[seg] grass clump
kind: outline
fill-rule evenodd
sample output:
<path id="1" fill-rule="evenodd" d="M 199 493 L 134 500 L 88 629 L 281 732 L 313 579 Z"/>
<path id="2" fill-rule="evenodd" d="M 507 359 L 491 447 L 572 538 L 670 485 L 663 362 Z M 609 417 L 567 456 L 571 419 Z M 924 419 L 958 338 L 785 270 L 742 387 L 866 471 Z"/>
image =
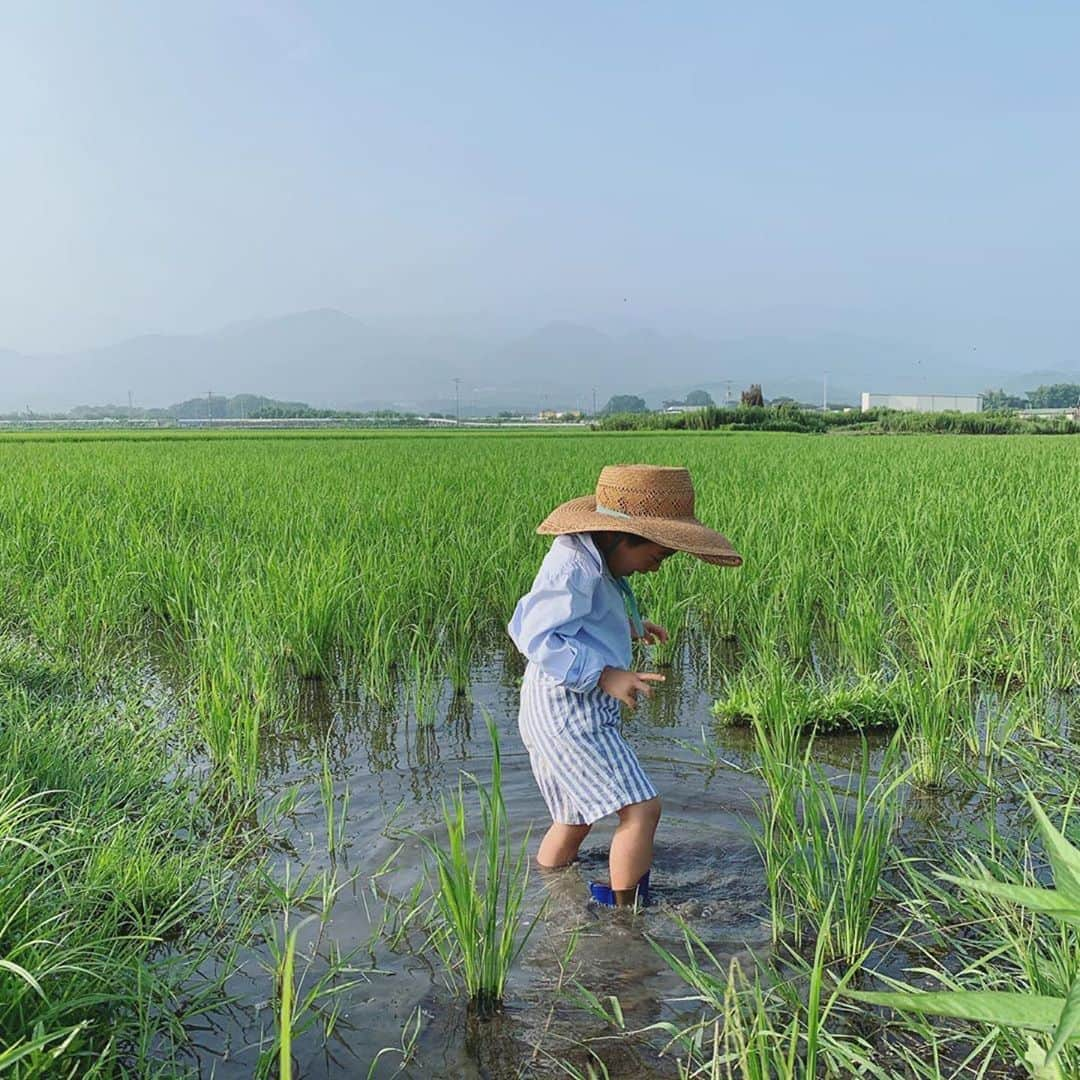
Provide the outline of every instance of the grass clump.
<path id="1" fill-rule="evenodd" d="M 939 977 L 945 989 L 919 991 L 886 979 L 897 988 L 889 991 L 847 991 L 848 996 L 862 1003 L 892 1008 L 902 1013 L 965 1020 L 986 1024 L 1022 1036 L 1022 1042 L 1012 1044 L 1017 1066 L 1038 1080 L 1065 1080 L 1080 1068 L 1080 851 L 1055 827 L 1030 791 L 1026 795 L 1051 870 L 1053 887 L 1040 884 L 1026 857 L 1010 871 L 1001 865 L 995 874 L 981 859 L 966 856 L 966 868 L 974 864 L 981 874 L 936 874 L 946 889 L 931 888 L 936 903 L 953 918 L 969 922 L 988 935 L 987 955 L 966 965 L 958 977 L 942 972 Z M 994 970 L 1004 956 L 1013 956 L 1014 971 L 996 979 Z M 969 988 L 963 984 L 972 974 L 984 981 L 981 987 Z"/>
<path id="2" fill-rule="evenodd" d="M 863 949 L 879 895 L 879 887 L 899 815 L 898 778 L 893 767 L 895 752 L 887 753 L 878 781 L 871 783 L 870 754 L 864 741 L 859 764 L 840 788 L 812 759 L 812 743 L 796 756 L 793 741 L 776 741 L 759 721 L 754 723 L 760 773 L 768 792 L 758 809 L 759 820 L 754 839 L 762 858 L 769 897 L 774 942 L 789 933 L 797 947 L 815 936 L 827 959 L 854 959 Z"/>
<path id="3" fill-rule="evenodd" d="M 900 721 L 903 700 L 898 687 L 879 677 L 862 677 L 851 680 L 826 683 L 816 681 L 804 682 L 777 667 L 763 677 L 745 672 L 739 675 L 726 695 L 714 703 L 711 714 L 724 724 L 748 726 L 771 715 L 767 695 L 776 689 L 768 686 L 769 679 L 783 681 L 785 719 L 796 727 L 823 733 L 895 728 Z"/>
<path id="4" fill-rule="evenodd" d="M 498 732 L 490 715 L 485 715 L 493 753 L 490 785 L 485 786 L 470 776 L 480 800 L 479 843 L 475 855 L 468 854 L 469 827 L 465 793 L 460 780 L 457 791 L 443 801 L 443 818 L 446 830 L 445 841 L 422 836 L 422 844 L 434 863 L 432 926 L 430 940 L 451 979 L 463 983 L 471 1009 L 480 1015 L 489 1014 L 501 1008 L 508 974 L 529 937 L 538 915 L 528 922 L 523 906 L 528 878 L 527 836 L 514 851 L 502 792 L 501 763 Z"/>
<path id="5" fill-rule="evenodd" d="M 0 1068 L 19 1078 L 130 1073 L 147 1076 L 181 1052 L 185 1037 L 176 1003 L 181 995 L 193 1013 L 226 996 L 214 979 L 198 972 L 224 936 L 226 907 L 233 907 L 230 930 L 239 931 L 236 898 L 246 851 L 224 855 L 201 840 L 213 826 L 181 780 L 165 781 L 166 770 L 175 765 L 153 718 L 139 700 L 104 694 L 101 677 L 84 690 L 70 668 L 38 659 L 31 648 L 8 641 L 0 652 Z"/>
<path id="6" fill-rule="evenodd" d="M 683 925 L 685 952 L 681 956 L 652 941 L 655 951 L 692 991 L 685 999 L 698 1003 L 702 1012 L 696 1023 L 684 1024 L 662 1021 L 654 1026 L 670 1037 L 664 1052 L 676 1051 L 679 1080 L 801 1080 L 805 1077 L 862 1075 L 884 1078 L 885 1074 L 872 1064 L 872 1045 L 850 1032 L 844 1032 L 834 1015 L 842 1011 L 841 992 L 858 975 L 858 962 L 835 971 L 829 969 L 825 944 L 829 939 L 829 915 L 826 911 L 822 933 L 811 958 L 795 957 L 794 971 L 788 971 L 788 981 L 780 981 L 766 968 L 748 975 L 734 957 L 725 968 L 697 933 Z"/>

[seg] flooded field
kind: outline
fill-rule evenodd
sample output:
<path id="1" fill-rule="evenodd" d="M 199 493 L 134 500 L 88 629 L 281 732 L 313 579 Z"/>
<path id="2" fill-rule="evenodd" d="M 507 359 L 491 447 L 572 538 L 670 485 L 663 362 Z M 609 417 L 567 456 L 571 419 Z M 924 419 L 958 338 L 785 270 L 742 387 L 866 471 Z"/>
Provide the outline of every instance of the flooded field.
<path id="1" fill-rule="evenodd" d="M 702 725 L 711 730 L 712 698 L 687 649 L 660 697 L 626 722 L 626 732 L 665 800 L 653 877 L 654 905 L 637 914 L 603 911 L 588 902 L 587 880 L 606 877 L 606 854 L 614 819 L 594 829 L 576 866 L 560 871 L 530 870 L 529 913 L 544 910 L 512 975 L 505 1011 L 498 1017 L 471 1020 L 430 961 L 411 952 L 407 942 L 388 950 L 381 903 L 405 896 L 424 879 L 419 846 L 409 832 L 439 832 L 439 796 L 456 784 L 462 769 L 487 782 L 492 752 L 481 713 L 495 717 L 501 736 L 504 793 L 517 843 L 532 832 L 532 848 L 548 822 L 517 728 L 519 664 L 513 658 L 475 670 L 468 697 L 455 700 L 448 685 L 429 720 L 377 711 L 368 715 L 355 701 L 322 685 L 309 686 L 304 708 L 312 738 L 326 740 L 333 777 L 333 799 L 348 810 L 341 850 L 332 854 L 322 799 L 321 760 L 296 761 L 305 751 L 288 752 L 263 777 L 270 789 L 298 788 L 306 810 L 291 817 L 290 852 L 276 855 L 276 873 L 333 873 L 352 882 L 337 897 L 324 927 L 309 927 L 308 948 L 320 949 L 330 937 L 344 950 L 372 948 L 378 972 L 344 995 L 334 1037 L 317 1030 L 294 1047 L 302 1076 L 351 1076 L 386 1047 L 395 1047 L 419 1009 L 420 1025 L 409 1075 L 443 1077 L 517 1076 L 531 1068 L 557 1073 L 551 1059 L 565 1058 L 585 1069 L 591 1048 L 617 1076 L 675 1075 L 674 1055 L 658 1056 L 668 1039 L 659 1032 L 620 1040 L 579 1002 L 578 982 L 601 998 L 617 995 L 628 1028 L 639 1029 L 686 1014 L 686 986 L 649 945 L 649 937 L 676 951 L 682 943 L 681 919 L 693 927 L 720 960 L 769 947 L 768 904 L 761 864 L 749 831 L 765 788 L 753 771 L 752 741 L 734 729 L 720 745 L 726 760 L 713 764 L 702 759 Z M 258 1057 L 253 1047 L 244 1051 L 245 1032 L 257 1025 L 257 996 L 265 981 L 256 974 L 246 1003 L 227 1026 L 201 1043 L 204 1069 L 217 1061 L 216 1076 L 249 1076 Z M 858 751 L 852 738 L 836 737 L 821 748 L 821 756 L 842 769 Z M 401 1061 L 389 1056 L 374 1075 L 392 1076 Z M 423 953 L 423 935 L 410 939 Z"/>
<path id="2" fill-rule="evenodd" d="M 577 434 L 23 439 L 0 442 L 0 925 L 0 1067 L 15 1076 L 442 1077 L 1070 1076 L 1079 1064 L 1065 999 L 1080 992 L 1079 855 L 1068 811 L 1080 781 L 1074 729 L 1080 680 L 1080 521 L 1073 490 L 1080 449 L 1074 439 Z M 462 813 L 469 888 L 486 879 L 472 852 L 496 852 L 501 905 L 523 877 L 513 860 L 548 824 L 516 727 L 520 662 L 502 629 L 547 547 L 532 529 L 553 504 L 590 489 L 602 463 L 633 460 L 688 465 L 697 483 L 699 516 L 721 527 L 747 559 L 741 570 L 720 572 L 683 557 L 641 583 L 643 610 L 674 633 L 641 664 L 664 666 L 668 683 L 625 727 L 664 801 L 653 876 L 654 904 L 639 913 L 598 911 L 587 903 L 589 878 L 604 878 L 611 823 L 596 827 L 573 868 L 529 874 L 519 913 L 500 906 L 492 926 L 509 942 L 501 1009 L 478 1013 L 462 980 L 472 942 L 447 923 L 434 861 L 452 845 L 446 814 Z"/>
<path id="3" fill-rule="evenodd" d="M 392 913 L 426 884 L 425 863 L 416 834 L 440 834 L 440 800 L 464 772 L 487 784 L 492 752 L 482 717 L 490 713 L 501 732 L 504 794 L 512 822 L 511 843 L 535 843 L 548 821 L 517 732 L 519 662 L 512 655 L 476 670 L 467 696 L 444 685 L 426 719 L 363 706 L 346 692 L 316 682 L 305 688 L 305 737 L 276 754 L 261 776 L 268 790 L 297 792 L 297 808 L 284 820 L 283 845 L 271 861 L 275 878 L 327 876 L 341 889 L 301 935 L 299 953 L 311 963 L 311 981 L 335 967 L 328 959 L 335 949 L 355 956 L 335 981 L 346 987 L 329 1010 L 330 988 L 318 1023 L 292 1047 L 301 1076 L 336 1077 L 372 1069 L 371 1076 L 494 1077 L 573 1074 L 636 1077 L 679 1076 L 681 1053 L 669 1035 L 701 1012 L 689 986 L 657 953 L 654 942 L 678 956 L 688 927 L 713 956 L 719 977 L 734 958 L 750 969 L 772 949 L 766 874 L 753 838 L 769 794 L 749 732 L 714 725 L 707 644 L 697 643 L 674 660 L 663 695 L 627 719 L 625 730 L 662 794 L 665 812 L 656 847 L 652 906 L 640 912 L 606 911 L 589 902 L 587 881 L 604 878 L 613 819 L 594 829 L 577 864 L 561 871 L 530 870 L 527 911 L 539 920 L 511 976 L 505 1006 L 496 1016 L 476 1018 L 449 986 L 422 933 L 398 935 Z M 983 843 L 988 818 L 996 824 L 1003 844 L 1026 840 L 1016 797 L 975 784 L 934 792 L 904 790 L 905 812 L 895 835 L 896 850 L 930 859 L 943 869 L 956 846 Z M 266 951 L 256 948 L 243 960 L 251 975 L 232 984 L 238 999 L 228 1017 L 192 1041 L 201 1073 L 227 1077 L 252 1075 L 261 1049 L 250 1033 L 266 1026 Z M 897 978 L 924 958 L 909 921 L 884 907 L 877 910 L 865 967 Z M 837 779 L 858 768 L 863 743 L 856 735 L 836 733 L 818 740 L 812 754 Z M 1077 703 L 1064 699 L 1056 703 L 1057 736 L 1070 742 Z M 618 998 L 619 1024 L 589 1008 L 588 991 L 601 1002 Z M 882 762 L 891 732 L 868 734 L 872 763 Z M 945 939 L 937 954 L 944 966 L 959 964 L 962 953 Z M 869 1042 L 886 1058 L 890 1035 L 883 1025 Z M 1011 1066 L 982 1063 L 983 1076 L 1012 1076 Z M 983 702 L 982 722 L 990 722 L 990 705 Z"/>

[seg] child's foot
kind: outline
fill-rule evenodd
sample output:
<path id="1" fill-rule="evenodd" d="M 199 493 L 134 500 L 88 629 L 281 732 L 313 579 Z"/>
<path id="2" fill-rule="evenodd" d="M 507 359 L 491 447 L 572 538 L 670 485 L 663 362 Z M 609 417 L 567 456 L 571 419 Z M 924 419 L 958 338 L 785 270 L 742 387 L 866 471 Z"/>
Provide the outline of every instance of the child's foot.
<path id="1" fill-rule="evenodd" d="M 599 905 L 610 907 L 631 907 L 636 908 L 648 905 L 650 898 L 649 880 L 651 872 L 647 870 L 634 888 L 622 890 L 614 890 L 607 884 L 594 882 L 590 882 L 589 888 L 592 899 Z"/>

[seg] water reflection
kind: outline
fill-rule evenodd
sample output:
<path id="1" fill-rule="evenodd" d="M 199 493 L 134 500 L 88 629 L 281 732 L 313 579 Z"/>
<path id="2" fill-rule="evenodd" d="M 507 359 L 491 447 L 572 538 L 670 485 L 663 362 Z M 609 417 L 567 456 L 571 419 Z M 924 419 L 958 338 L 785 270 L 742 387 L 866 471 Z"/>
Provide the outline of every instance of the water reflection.
<path id="1" fill-rule="evenodd" d="M 574 1002 L 575 982 L 599 996 L 618 995 L 629 1027 L 638 1028 L 679 1015 L 674 999 L 686 991 L 650 945 L 650 938 L 675 954 L 684 951 L 682 923 L 690 924 L 722 964 L 768 949 L 770 935 L 763 869 L 747 828 L 764 793 L 754 771 L 753 739 L 747 730 L 715 727 L 710 711 L 714 698 L 743 660 L 730 643 L 687 635 L 657 697 L 627 718 L 626 731 L 665 799 L 652 883 L 657 905 L 640 914 L 600 912 L 588 906 L 588 878 L 604 878 L 613 822 L 598 825 L 584 845 L 580 863 L 556 874 L 532 874 L 528 898 L 531 912 L 548 905 L 511 979 L 506 1013 L 484 1023 L 471 1021 L 425 956 L 422 934 L 390 947 L 379 921 L 387 898 L 407 896 L 423 874 L 415 834 L 439 827 L 441 793 L 457 785 L 462 769 L 486 780 L 491 754 L 483 713 L 493 716 L 501 736 L 505 796 L 516 844 L 532 831 L 531 846 L 548 821 L 516 729 L 521 659 L 510 652 L 491 653 L 463 695 L 444 684 L 420 713 L 403 686 L 392 709 L 377 705 L 344 676 L 303 682 L 296 692 L 294 715 L 279 738 L 263 740 L 262 777 L 269 800 L 293 784 L 303 791 L 307 809 L 295 817 L 291 854 L 278 853 L 275 874 L 319 871 L 337 866 L 328 849 L 320 783 L 325 756 L 335 800 L 348 793 L 349 816 L 341 865 L 358 874 L 351 888 L 340 891 L 326 927 L 343 951 L 364 944 L 370 970 L 363 988 L 345 995 L 339 1041 L 326 1048 L 316 1029 L 297 1038 L 297 1059 L 305 1077 L 361 1076 L 380 1049 L 400 1043 L 402 1028 L 419 1007 L 425 1019 L 418 1045 L 419 1074 L 429 1077 L 513 1076 L 550 1069 L 550 1053 L 585 1067 L 593 1050 L 602 1055 L 614 1077 L 654 1076 L 668 1068 L 655 1058 L 663 1040 L 613 1038 L 610 1027 Z M 972 826 L 992 818 L 1003 830 L 1025 831 L 1024 808 L 978 785 L 957 783 L 943 792 L 909 793 L 899 845 L 908 854 L 942 862 L 950 850 L 977 841 Z M 202 1024 L 195 1053 L 206 1073 L 212 1065 L 218 1078 L 250 1076 L 258 1053 L 250 1033 L 273 1022 L 262 1007 L 272 994 L 264 950 L 254 948 L 246 971 L 233 982 L 239 1003 Z M 862 743 L 856 736 L 818 737 L 814 760 L 841 774 L 858 762 Z M 1061 731 L 1070 730 L 1077 718 L 1076 697 L 1061 698 L 1055 717 Z M 878 959 L 902 967 L 906 959 L 888 943 L 888 912 Z M 986 700 L 979 715 L 985 725 L 1002 716 L 998 701 Z M 868 736 L 876 765 L 889 736 L 882 733 Z M 391 1076 L 399 1059 L 387 1054 L 376 1076 Z M 373 884 L 400 843 L 401 854 Z M 1051 751 L 1039 749 L 1048 770 L 1054 766 Z"/>

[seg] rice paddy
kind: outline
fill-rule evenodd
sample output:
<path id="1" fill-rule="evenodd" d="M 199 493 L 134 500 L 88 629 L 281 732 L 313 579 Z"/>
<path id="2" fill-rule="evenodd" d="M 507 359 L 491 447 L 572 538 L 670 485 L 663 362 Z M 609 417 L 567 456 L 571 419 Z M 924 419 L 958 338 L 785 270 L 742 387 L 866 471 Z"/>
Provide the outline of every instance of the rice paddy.
<path id="1" fill-rule="evenodd" d="M 1072 1006 L 1080 959 L 1075 920 L 1059 914 L 1071 888 L 1068 807 L 1080 776 L 1072 732 L 1080 683 L 1080 444 L 1067 438 L 676 433 L 358 433 L 309 435 L 2 439 L 0 451 L 0 1067 L 15 1076 L 296 1075 L 927 1076 L 1074 1075 L 1080 1064 Z M 585 908 L 585 877 L 604 864 L 606 832 L 587 841 L 583 869 L 526 875 L 520 847 L 545 818 L 516 731 L 516 683 L 522 668 L 502 629 L 548 546 L 532 529 L 554 504 L 591 490 L 603 463 L 686 464 L 697 483 L 699 517 L 724 531 L 746 558 L 742 569 L 721 571 L 681 556 L 635 585 L 645 613 L 673 633 L 641 663 L 671 665 L 664 689 L 630 721 L 629 734 L 666 801 L 652 884 L 659 904 L 639 914 L 598 919 Z M 990 1012 L 933 1014 L 875 995 L 934 989 L 991 1007 L 998 992 L 1037 998 L 1049 1020 L 1024 1028 Z"/>

